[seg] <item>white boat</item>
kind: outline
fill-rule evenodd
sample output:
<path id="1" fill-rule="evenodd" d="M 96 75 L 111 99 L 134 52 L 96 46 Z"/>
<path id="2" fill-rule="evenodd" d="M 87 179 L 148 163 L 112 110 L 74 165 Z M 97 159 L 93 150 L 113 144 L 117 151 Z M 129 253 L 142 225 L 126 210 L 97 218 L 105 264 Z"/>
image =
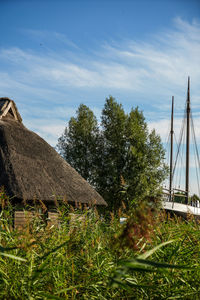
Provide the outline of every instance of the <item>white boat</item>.
<path id="1" fill-rule="evenodd" d="M 179 203 L 174 202 L 170 201 L 163 201 L 162 204 L 163 209 L 167 212 L 173 213 L 179 216 L 186 218 L 190 215 L 192 215 L 196 218 L 200 219 L 200 207 L 195 207 L 190 205 Z"/>
<path id="2" fill-rule="evenodd" d="M 190 196 L 189 197 L 190 192 L 189 187 L 189 172 L 190 168 L 189 164 L 190 160 L 190 130 L 191 122 L 193 127 L 193 122 L 191 118 L 190 97 L 190 78 L 188 77 L 187 99 L 186 104 L 186 114 L 185 112 L 186 118 L 186 160 L 185 183 L 185 190 L 180 190 L 179 188 L 177 193 L 177 189 L 173 189 L 173 181 L 174 173 L 177 161 L 173 164 L 173 137 L 174 133 L 173 126 L 174 99 L 172 96 L 171 125 L 170 138 L 171 136 L 170 149 L 170 170 L 169 189 L 163 189 L 163 195 L 164 195 L 162 203 L 162 208 L 169 212 L 186 218 L 188 214 L 192 215 L 196 218 L 200 218 L 200 206 L 197 200 L 192 202 Z M 196 144 L 196 151 L 199 160 L 198 150 Z M 196 142 L 195 134 L 193 129 L 193 133 L 195 141 Z M 178 148 L 177 152 L 177 156 L 180 149 Z M 200 165 L 199 168 L 200 170 Z"/>

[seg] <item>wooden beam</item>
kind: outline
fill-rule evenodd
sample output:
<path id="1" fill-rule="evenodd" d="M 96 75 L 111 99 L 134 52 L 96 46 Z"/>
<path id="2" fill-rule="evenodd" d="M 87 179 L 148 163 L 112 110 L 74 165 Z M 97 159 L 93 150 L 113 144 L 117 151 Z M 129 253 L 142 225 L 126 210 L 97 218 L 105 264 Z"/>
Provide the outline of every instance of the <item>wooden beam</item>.
<path id="1" fill-rule="evenodd" d="M 5 109 L 1 117 L 1 118 L 6 116 L 6 115 L 10 109 L 12 105 L 12 102 L 10 102 Z"/>
<path id="2" fill-rule="evenodd" d="M 15 120 L 19 122 L 23 122 L 22 121 L 20 114 L 18 112 L 15 104 L 14 101 L 10 100 L 7 100 L 5 104 L 3 106 L 1 110 L 2 113 L 0 115 L 0 119 L 1 119 L 7 115 L 10 109 L 11 109 L 13 115 Z"/>
<path id="3" fill-rule="evenodd" d="M 16 111 L 15 107 L 14 106 L 12 101 L 11 103 L 11 108 L 16 121 L 19 121 Z"/>

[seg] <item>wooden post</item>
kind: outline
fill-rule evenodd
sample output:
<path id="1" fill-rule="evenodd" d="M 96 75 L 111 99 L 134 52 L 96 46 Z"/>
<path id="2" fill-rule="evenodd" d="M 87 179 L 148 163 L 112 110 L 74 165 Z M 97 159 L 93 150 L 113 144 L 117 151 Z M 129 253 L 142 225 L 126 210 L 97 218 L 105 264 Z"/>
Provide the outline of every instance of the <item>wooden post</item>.
<path id="1" fill-rule="evenodd" d="M 185 204 L 188 204 L 189 202 L 189 154 L 190 150 L 189 146 L 190 142 L 190 77 L 188 77 L 188 82 L 187 99 L 187 106 L 186 110 L 187 114 L 187 120 L 186 137 L 186 185 L 185 183 L 186 199 Z"/>

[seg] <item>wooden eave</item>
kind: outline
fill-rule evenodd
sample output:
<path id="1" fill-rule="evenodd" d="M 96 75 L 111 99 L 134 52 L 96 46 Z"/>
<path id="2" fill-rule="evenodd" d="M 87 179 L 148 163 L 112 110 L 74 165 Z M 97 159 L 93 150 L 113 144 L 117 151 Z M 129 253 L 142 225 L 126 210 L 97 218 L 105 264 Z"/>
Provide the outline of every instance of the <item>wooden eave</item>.
<path id="1" fill-rule="evenodd" d="M 9 112 L 10 111 L 11 111 L 13 116 L 14 116 L 15 121 L 22 123 L 22 119 L 19 113 L 15 104 L 13 100 L 8 99 L 2 107 L 0 111 L 0 120 L 4 118 L 6 118 L 6 116 Z"/>

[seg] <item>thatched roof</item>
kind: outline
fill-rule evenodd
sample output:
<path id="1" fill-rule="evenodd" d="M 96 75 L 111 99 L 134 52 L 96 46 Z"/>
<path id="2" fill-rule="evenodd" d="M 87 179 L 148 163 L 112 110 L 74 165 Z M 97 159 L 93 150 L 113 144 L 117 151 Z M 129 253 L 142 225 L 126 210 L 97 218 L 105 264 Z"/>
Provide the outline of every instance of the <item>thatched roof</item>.
<path id="1" fill-rule="evenodd" d="M 14 119 L 14 120 L 19 122 L 22 123 L 22 119 L 13 100 L 11 100 L 8 98 L 0 98 L 0 119 Z"/>
<path id="2" fill-rule="evenodd" d="M 3 118 L 0 117 L 0 186 L 4 186 L 7 193 L 12 197 L 19 199 L 32 200 L 36 198 L 43 201 L 50 202 L 54 200 L 55 196 L 59 198 L 65 197 L 68 202 L 76 202 L 89 204 L 94 203 L 98 205 L 107 205 L 101 196 L 51 147 L 51 146 L 35 133 L 29 130 L 22 124 L 22 120 L 18 112 L 18 119 L 16 119 L 12 111 L 11 111 L 9 115 L 4 114 Z M 0 116 L 2 116 L 2 107 L 4 107 L 4 113 L 5 111 L 5 98 L 0 98 Z M 13 106 L 15 110 L 16 106 L 12 100 Z"/>

